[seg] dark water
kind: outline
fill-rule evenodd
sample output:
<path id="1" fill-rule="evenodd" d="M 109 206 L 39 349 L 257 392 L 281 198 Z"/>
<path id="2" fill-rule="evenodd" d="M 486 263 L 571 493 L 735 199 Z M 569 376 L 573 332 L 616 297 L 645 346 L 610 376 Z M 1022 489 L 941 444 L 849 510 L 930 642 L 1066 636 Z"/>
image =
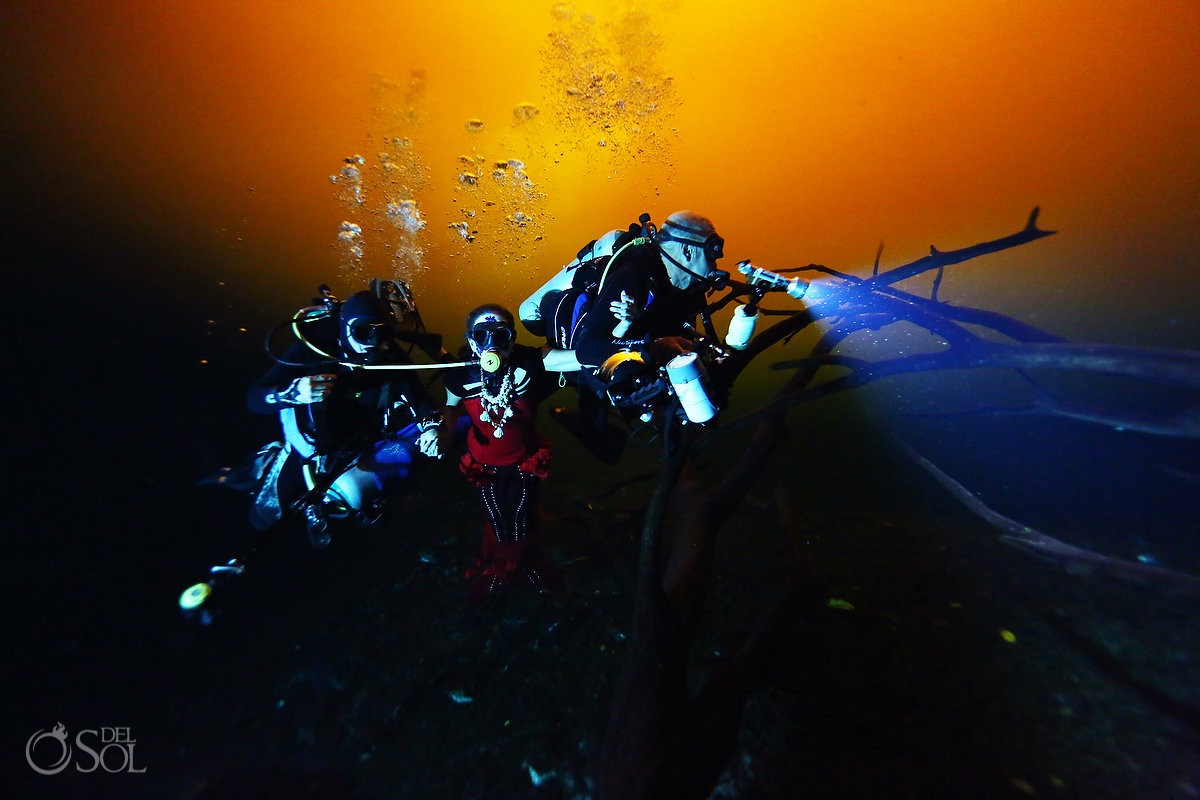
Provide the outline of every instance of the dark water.
<path id="1" fill-rule="evenodd" d="M 64 267 L 25 286 L 16 335 L 21 373 L 8 382 L 10 474 L 6 486 L 4 745 L 0 765 L 7 797 L 584 797 L 630 629 L 636 531 L 659 464 L 653 452 L 632 452 L 620 468 L 598 466 L 547 420 L 560 454 L 544 493 L 546 549 L 569 570 L 570 590 L 563 598 L 519 596 L 476 612 L 465 607 L 461 571 L 477 547 L 482 518 L 451 464 L 437 463 L 418 473 L 379 531 L 344 532 L 327 551 L 311 552 L 296 526 L 257 538 L 246 523 L 244 499 L 193 484 L 273 437 L 273 425 L 244 412 L 241 395 L 265 364 L 256 336 L 206 324 L 219 300 L 169 288 L 155 294 L 87 284 Z M 694 656 L 699 667 L 722 662 L 791 577 L 783 512 L 810 545 L 818 579 L 778 634 L 770 664 L 747 705 L 737 767 L 724 780 L 728 797 L 990 797 L 1189 798 L 1200 794 L 1200 638 L 1195 597 L 1066 570 L 998 543 L 995 533 L 911 464 L 890 438 L 897 433 L 1000 512 L 1080 547 L 1200 574 L 1195 444 L 1035 417 L 929 417 L 851 400 L 819 403 L 794 414 L 792 437 L 719 544 L 718 572 Z M 24 759 L 29 738 L 61 721 L 69 731 L 125 727 L 139 772 L 35 774 Z M 203 629 L 180 619 L 175 600 L 210 564 L 248 554 L 249 572 L 218 590 L 216 623 Z M 741 445 L 733 434 L 715 439 L 702 455 L 705 474 L 716 478 Z M 275 322 L 271 310 L 236 309 L 262 332 Z M 932 376 L 921 391 L 940 391 Z"/>

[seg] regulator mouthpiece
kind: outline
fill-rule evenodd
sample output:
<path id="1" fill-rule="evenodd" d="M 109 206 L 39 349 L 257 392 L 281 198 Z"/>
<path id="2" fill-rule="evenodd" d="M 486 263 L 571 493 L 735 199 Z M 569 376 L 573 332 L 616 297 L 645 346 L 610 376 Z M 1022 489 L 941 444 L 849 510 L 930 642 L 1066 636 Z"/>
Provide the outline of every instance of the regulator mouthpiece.
<path id="1" fill-rule="evenodd" d="M 213 616 L 209 609 L 204 606 L 212 592 L 213 586 L 211 582 L 201 582 L 188 587 L 181 595 L 179 599 L 179 605 L 181 613 L 185 619 L 193 621 L 205 627 L 213 621 Z"/>
<path id="2" fill-rule="evenodd" d="M 208 598 L 212 591 L 212 585 L 206 582 L 202 582 L 193 585 L 184 591 L 179 598 L 179 605 L 182 611 L 192 611 L 200 607 Z"/>
<path id="3" fill-rule="evenodd" d="M 480 356 L 479 362 L 481 370 L 488 373 L 494 373 L 501 368 L 502 360 L 499 354 L 493 351 L 485 351 Z"/>

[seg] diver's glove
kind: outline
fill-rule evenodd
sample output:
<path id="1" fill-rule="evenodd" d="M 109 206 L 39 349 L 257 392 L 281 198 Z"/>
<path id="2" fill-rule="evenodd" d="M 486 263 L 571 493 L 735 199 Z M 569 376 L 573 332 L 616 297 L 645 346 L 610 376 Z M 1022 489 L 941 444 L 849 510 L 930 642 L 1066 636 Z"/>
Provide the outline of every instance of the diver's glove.
<path id="1" fill-rule="evenodd" d="M 419 450 L 425 457 L 440 459 L 443 455 L 440 440 L 440 431 L 442 420 L 440 415 L 424 418 L 417 424 L 421 432 L 416 441 Z"/>
<path id="2" fill-rule="evenodd" d="M 336 379 L 336 374 L 319 374 L 310 376 L 305 376 L 295 379 L 283 389 L 266 394 L 266 403 L 274 405 L 296 406 L 323 402 L 331 390 Z"/>

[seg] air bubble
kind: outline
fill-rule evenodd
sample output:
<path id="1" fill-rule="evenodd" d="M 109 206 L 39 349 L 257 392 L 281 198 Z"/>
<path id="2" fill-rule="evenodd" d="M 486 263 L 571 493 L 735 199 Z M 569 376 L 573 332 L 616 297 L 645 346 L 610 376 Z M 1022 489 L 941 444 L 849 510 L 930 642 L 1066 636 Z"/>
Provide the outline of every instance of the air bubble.
<path id="1" fill-rule="evenodd" d="M 465 222 L 459 222 L 448 224 L 448 228 L 455 230 L 465 242 L 473 242 L 475 238 L 473 231 L 471 231 L 470 226 Z"/>
<path id="2" fill-rule="evenodd" d="M 532 103 L 519 103 L 513 110 L 513 115 L 516 121 L 521 122 L 525 122 L 533 119 L 540 113 L 539 109 Z"/>
<path id="3" fill-rule="evenodd" d="M 468 132 L 477 133 L 483 131 L 485 125 L 481 119 L 473 118 L 466 121 L 465 128 Z"/>
<path id="4" fill-rule="evenodd" d="M 389 203 L 387 209 L 387 217 L 395 226 L 410 234 L 414 234 L 425 228 L 426 224 L 415 201 L 411 199 L 407 199 L 396 202 Z"/>

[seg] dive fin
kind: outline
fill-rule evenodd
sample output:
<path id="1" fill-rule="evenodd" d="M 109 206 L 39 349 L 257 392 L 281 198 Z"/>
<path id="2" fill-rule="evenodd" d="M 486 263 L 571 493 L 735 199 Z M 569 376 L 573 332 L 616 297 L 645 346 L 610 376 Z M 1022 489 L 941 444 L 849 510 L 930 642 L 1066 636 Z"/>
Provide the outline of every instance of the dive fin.
<path id="1" fill-rule="evenodd" d="M 283 448 L 283 442 L 271 442 L 261 448 L 245 462 L 237 467 L 223 467 L 218 472 L 197 481 L 196 486 L 223 486 L 242 492 L 252 494 L 256 492 L 269 466 Z"/>
<path id="2" fill-rule="evenodd" d="M 278 480 L 291 449 L 276 441 L 261 449 L 256 456 L 256 462 L 262 470 L 250 515 L 251 525 L 257 530 L 265 530 L 279 521 L 282 517 L 282 510 L 278 492 Z"/>

